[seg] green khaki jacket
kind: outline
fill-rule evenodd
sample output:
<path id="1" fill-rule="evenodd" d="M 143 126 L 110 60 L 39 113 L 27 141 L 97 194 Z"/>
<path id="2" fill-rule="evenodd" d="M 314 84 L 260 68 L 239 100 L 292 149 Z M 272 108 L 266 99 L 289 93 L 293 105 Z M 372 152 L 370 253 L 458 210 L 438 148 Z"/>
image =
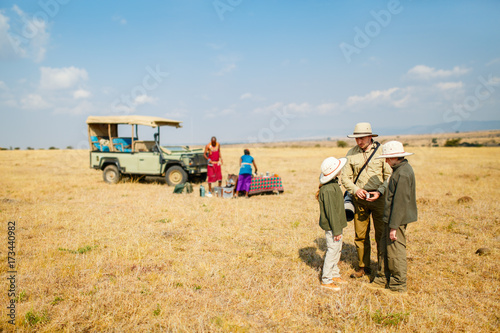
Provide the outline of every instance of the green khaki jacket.
<path id="1" fill-rule="evenodd" d="M 346 214 L 345 214 L 343 194 L 338 183 L 338 178 L 336 178 L 331 181 L 323 185 L 320 189 L 318 198 L 320 210 L 320 215 L 319 224 L 322 229 L 327 231 L 332 230 L 334 236 L 342 235 L 342 231 L 347 225 Z"/>
<path id="2" fill-rule="evenodd" d="M 384 215 L 383 219 L 385 223 L 389 223 L 389 227 L 392 229 L 397 229 L 402 225 L 417 221 L 418 216 L 417 212 L 416 197 L 416 188 L 415 177 L 413 169 L 406 159 L 405 159 L 397 165 L 393 167 L 393 173 L 388 182 L 388 187 L 385 199 Z"/>
<path id="3" fill-rule="evenodd" d="M 342 184 L 347 191 L 354 196 L 359 188 L 369 191 L 378 191 L 383 195 L 387 187 L 387 182 L 392 172 L 391 168 L 385 161 L 385 159 L 376 159 L 377 156 L 381 155 L 382 151 L 380 146 L 377 151 L 361 174 L 355 185 L 354 182 L 361 168 L 372 153 L 376 146 L 372 143 L 371 147 L 365 152 L 358 146 L 356 146 L 349 150 L 346 156 L 348 161 L 342 171 L 341 180 Z"/>

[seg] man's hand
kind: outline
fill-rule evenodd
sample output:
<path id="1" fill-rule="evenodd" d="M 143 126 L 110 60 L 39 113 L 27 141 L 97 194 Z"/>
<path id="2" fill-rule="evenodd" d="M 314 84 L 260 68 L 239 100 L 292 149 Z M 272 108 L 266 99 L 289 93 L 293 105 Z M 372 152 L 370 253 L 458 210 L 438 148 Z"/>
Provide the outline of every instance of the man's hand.
<path id="1" fill-rule="evenodd" d="M 366 195 L 368 192 L 366 190 L 362 189 L 358 189 L 355 194 L 356 194 L 357 197 L 364 200 L 366 199 Z"/>
<path id="2" fill-rule="evenodd" d="M 390 230 L 389 237 L 392 241 L 396 241 L 397 239 L 396 235 L 397 229 L 393 229 L 391 228 Z"/>
<path id="3" fill-rule="evenodd" d="M 380 197 L 380 192 L 376 191 L 372 191 L 374 192 L 367 192 L 370 194 L 370 198 L 366 199 L 366 200 L 370 202 L 374 202 L 376 200 Z"/>
<path id="4" fill-rule="evenodd" d="M 340 241 L 342 238 L 342 234 L 338 235 L 333 237 L 334 241 Z"/>

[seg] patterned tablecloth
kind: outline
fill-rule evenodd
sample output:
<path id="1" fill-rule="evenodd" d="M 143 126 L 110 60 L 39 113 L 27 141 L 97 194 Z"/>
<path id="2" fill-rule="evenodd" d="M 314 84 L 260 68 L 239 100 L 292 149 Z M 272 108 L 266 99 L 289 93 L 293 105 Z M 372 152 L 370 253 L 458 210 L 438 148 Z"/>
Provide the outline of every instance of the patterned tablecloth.
<path id="1" fill-rule="evenodd" d="M 250 188 L 249 195 L 277 191 L 282 192 L 284 191 L 282 183 L 281 177 L 253 177 L 252 182 Z"/>

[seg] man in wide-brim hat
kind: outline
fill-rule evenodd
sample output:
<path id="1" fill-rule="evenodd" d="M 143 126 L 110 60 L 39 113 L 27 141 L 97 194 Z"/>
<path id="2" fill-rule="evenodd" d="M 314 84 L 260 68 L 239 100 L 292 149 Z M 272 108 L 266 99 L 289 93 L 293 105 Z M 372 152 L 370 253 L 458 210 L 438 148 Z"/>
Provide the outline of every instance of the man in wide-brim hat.
<path id="1" fill-rule="evenodd" d="M 355 245 L 358 256 L 358 267 L 355 272 L 351 274 L 351 278 L 359 278 L 371 274 L 370 261 L 371 248 L 370 237 L 370 216 L 372 216 L 378 253 L 380 241 L 383 230 L 384 195 L 386 187 L 383 182 L 390 177 L 392 171 L 389 165 L 382 160 L 377 158 L 381 153 L 378 142 L 374 142 L 373 138 L 379 136 L 372 132 L 371 124 L 366 122 L 356 124 L 353 135 L 348 135 L 349 138 L 354 138 L 357 145 L 348 151 L 346 157 L 348 160 L 341 177 L 341 180 L 344 187 L 352 196 L 355 209 L 354 219 L 355 235 Z M 360 172 L 363 167 L 373 152 L 375 152 L 366 167 Z"/>
<path id="2" fill-rule="evenodd" d="M 403 144 L 397 141 L 391 141 L 386 143 L 382 147 L 382 155 L 378 156 L 378 159 L 384 159 L 390 165 L 393 170 L 392 175 L 389 180 L 385 198 L 385 204 L 383 220 L 384 222 L 384 231 L 382 235 L 378 261 L 378 268 L 374 281 L 368 286 L 371 288 L 386 288 L 393 292 L 399 293 L 407 291 L 406 231 L 407 224 L 417 221 L 416 188 L 415 177 L 413 169 L 410 165 L 405 157 L 413 154 L 405 152 Z"/>

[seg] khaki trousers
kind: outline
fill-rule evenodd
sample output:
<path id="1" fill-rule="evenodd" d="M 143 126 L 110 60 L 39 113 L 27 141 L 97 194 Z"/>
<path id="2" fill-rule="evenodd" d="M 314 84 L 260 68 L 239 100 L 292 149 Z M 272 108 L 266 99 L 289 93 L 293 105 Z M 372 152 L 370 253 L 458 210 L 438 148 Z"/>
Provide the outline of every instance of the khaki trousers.
<path id="1" fill-rule="evenodd" d="M 407 269 L 406 246 L 406 225 L 403 225 L 398 228 L 396 234 L 397 240 L 395 241 L 390 240 L 389 235 L 390 229 L 388 224 L 386 222 L 384 232 L 381 241 L 381 251 L 379 252 L 378 269 L 373 283 L 384 285 L 394 291 L 406 292 L 407 288 Z"/>
<path id="2" fill-rule="evenodd" d="M 380 241 L 383 231 L 384 226 L 383 217 L 385 200 L 384 196 L 380 196 L 375 202 L 370 202 L 358 198 L 354 195 L 354 200 L 353 201 L 355 208 L 354 222 L 355 232 L 355 239 L 354 241 L 358 256 L 358 262 L 359 268 L 370 267 L 371 244 L 370 239 L 370 216 L 372 216 L 375 233 L 375 238 L 377 245 L 377 258 L 380 251 Z"/>

